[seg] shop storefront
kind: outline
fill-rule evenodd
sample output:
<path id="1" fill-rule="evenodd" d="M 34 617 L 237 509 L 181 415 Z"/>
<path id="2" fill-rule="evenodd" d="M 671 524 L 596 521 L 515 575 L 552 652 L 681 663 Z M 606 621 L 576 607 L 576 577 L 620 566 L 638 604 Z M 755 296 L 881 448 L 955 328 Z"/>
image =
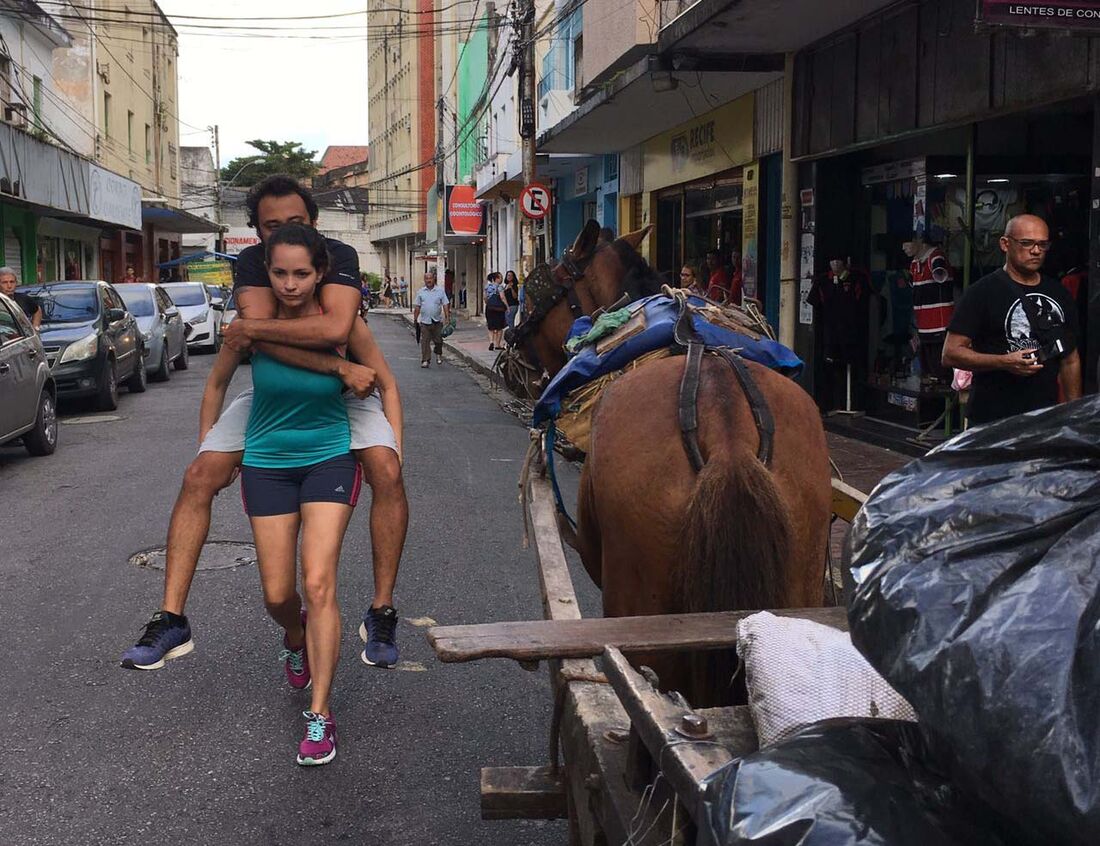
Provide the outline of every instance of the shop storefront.
<path id="1" fill-rule="evenodd" d="M 930 446 L 956 432 L 964 421 L 951 373 L 940 365 L 940 353 L 953 308 L 966 286 L 1004 264 L 999 242 L 1007 220 L 1020 213 L 1036 214 L 1048 222 L 1053 242 L 1042 272 L 1061 281 L 1078 303 L 1081 353 L 1094 386 L 1096 356 L 1088 335 L 1097 331 L 1089 319 L 1089 231 L 1097 225 L 1092 170 L 1099 163 L 1095 111 L 1087 77 L 1052 79 L 1038 73 L 1044 51 L 1056 49 L 1084 61 L 1100 53 L 1100 41 L 1082 36 L 1034 36 L 1024 40 L 1013 32 L 974 32 L 973 5 L 959 2 L 949 12 L 928 3 L 914 4 L 899 17 L 876 16 L 799 56 L 796 64 L 795 157 L 799 159 L 800 295 L 796 349 L 807 362 L 806 386 L 833 420 L 882 440 Z M 846 58 L 866 39 L 881 38 L 886 28 L 894 38 L 921 40 L 928 60 L 922 67 L 903 65 L 888 83 Z M 927 86 L 944 68 L 964 66 L 973 73 L 956 74 L 950 84 Z M 920 34 L 920 20 L 935 12 L 943 24 L 935 37 Z M 833 97 L 820 90 L 827 72 Z M 914 97 L 902 100 L 910 82 Z"/>
<path id="2" fill-rule="evenodd" d="M 99 258 L 98 253 L 101 229 L 50 218 L 41 218 L 37 230 L 37 279 L 41 282 L 88 279 L 98 278 Z"/>
<path id="3" fill-rule="evenodd" d="M 652 210 L 650 220 L 656 224 L 656 236 L 651 242 L 650 260 L 658 271 L 676 278 L 681 266 L 691 265 L 705 285 L 709 274 L 706 268 L 707 252 L 716 251 L 730 274 L 741 274 L 745 236 L 745 167 L 753 162 L 754 138 L 753 134 L 754 102 L 751 93 L 645 142 L 643 146 L 643 194 L 641 202 Z M 755 206 L 750 234 L 755 232 L 756 216 Z"/>

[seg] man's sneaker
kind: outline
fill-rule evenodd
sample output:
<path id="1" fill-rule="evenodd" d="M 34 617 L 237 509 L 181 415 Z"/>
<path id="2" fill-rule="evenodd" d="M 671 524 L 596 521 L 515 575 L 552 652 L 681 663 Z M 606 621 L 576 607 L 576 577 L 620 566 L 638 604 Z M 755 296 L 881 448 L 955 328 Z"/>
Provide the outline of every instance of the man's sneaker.
<path id="1" fill-rule="evenodd" d="M 289 647 L 284 633 L 283 645 L 284 647 L 280 654 L 280 660 L 284 661 L 286 677 L 289 684 L 294 690 L 303 690 L 311 687 L 311 677 L 306 646 L 304 640 L 300 649 L 294 650 Z M 306 613 L 303 609 L 301 616 L 303 630 L 306 624 Z"/>
<path id="2" fill-rule="evenodd" d="M 365 664 L 391 669 L 399 660 L 399 653 L 396 643 L 396 628 L 398 616 L 394 608 L 390 606 L 383 606 L 379 608 L 369 608 L 359 630 L 360 637 L 367 644 L 360 656 Z"/>
<path id="3" fill-rule="evenodd" d="M 439 354 L 436 359 L 437 360 L 437 364 L 442 365 L 443 363 L 443 357 Z"/>
<path id="4" fill-rule="evenodd" d="M 154 670 L 164 667 L 166 661 L 184 656 L 193 651 L 194 646 L 188 621 L 186 616 L 173 615 L 163 611 L 157 611 L 151 618 L 137 644 L 126 651 L 121 658 L 121 667 L 129 669 Z"/>
<path id="5" fill-rule="evenodd" d="M 422 361 L 420 366 L 422 367 L 420 368 L 428 368 L 430 363 L 426 361 Z"/>
<path id="6" fill-rule="evenodd" d="M 297 764 L 305 766 L 323 765 L 330 762 L 336 757 L 336 729 L 334 721 L 329 717 L 306 710 L 303 714 L 307 721 L 305 737 L 300 743 L 297 758 Z"/>

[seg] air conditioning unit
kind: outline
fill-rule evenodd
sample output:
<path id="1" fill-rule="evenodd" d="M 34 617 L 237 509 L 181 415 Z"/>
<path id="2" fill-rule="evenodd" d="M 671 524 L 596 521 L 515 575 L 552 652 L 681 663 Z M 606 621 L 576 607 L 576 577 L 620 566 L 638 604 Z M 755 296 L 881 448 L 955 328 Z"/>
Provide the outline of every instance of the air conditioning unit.
<path id="1" fill-rule="evenodd" d="M 97 75 L 100 76 L 105 84 L 110 84 L 110 64 L 107 62 L 101 62 L 97 61 L 96 68 Z"/>
<path id="2" fill-rule="evenodd" d="M 4 121 L 20 128 L 25 128 L 28 123 L 28 110 L 26 104 L 20 103 L 4 104 L 3 115 Z"/>

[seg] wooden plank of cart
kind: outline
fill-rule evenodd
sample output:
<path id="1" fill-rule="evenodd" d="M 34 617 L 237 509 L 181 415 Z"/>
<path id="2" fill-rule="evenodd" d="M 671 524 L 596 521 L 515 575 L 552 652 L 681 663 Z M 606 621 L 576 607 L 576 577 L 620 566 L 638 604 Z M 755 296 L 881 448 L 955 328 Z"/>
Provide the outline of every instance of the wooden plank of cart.
<path id="1" fill-rule="evenodd" d="M 484 819 L 569 819 L 569 843 L 586 846 L 714 843 L 703 817 L 701 780 L 737 757 L 757 750 L 757 739 L 747 707 L 692 710 L 683 699 L 661 693 L 623 658 L 632 651 L 734 649 L 737 621 L 753 611 L 618 618 L 582 618 L 566 561 L 551 486 L 545 476 L 533 474 L 529 482 L 528 507 L 536 551 L 545 620 L 429 628 L 428 639 L 442 662 L 460 662 L 494 658 L 510 658 L 530 670 L 547 661 L 555 705 L 548 736 L 548 761 L 542 766 L 486 767 L 481 771 L 481 810 Z M 849 523 L 865 499 L 861 492 L 834 480 L 834 513 Z M 847 625 L 842 607 L 774 611 L 773 613 L 815 620 L 842 629 Z"/>

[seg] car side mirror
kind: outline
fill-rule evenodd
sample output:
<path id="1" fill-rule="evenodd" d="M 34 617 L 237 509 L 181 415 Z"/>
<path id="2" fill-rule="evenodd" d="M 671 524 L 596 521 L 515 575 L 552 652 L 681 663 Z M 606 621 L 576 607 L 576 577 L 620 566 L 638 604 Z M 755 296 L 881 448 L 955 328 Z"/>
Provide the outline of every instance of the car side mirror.
<path id="1" fill-rule="evenodd" d="M 109 323 L 113 323 L 124 319 L 127 314 L 125 310 L 116 308 L 108 308 L 106 311 L 106 318 Z"/>
<path id="2" fill-rule="evenodd" d="M 164 310 L 164 315 L 168 318 L 173 318 L 179 316 L 179 312 L 177 308 L 173 307 Z"/>
<path id="3" fill-rule="evenodd" d="M 221 312 L 224 311 L 224 304 L 219 301 L 210 303 L 213 310 Z"/>

